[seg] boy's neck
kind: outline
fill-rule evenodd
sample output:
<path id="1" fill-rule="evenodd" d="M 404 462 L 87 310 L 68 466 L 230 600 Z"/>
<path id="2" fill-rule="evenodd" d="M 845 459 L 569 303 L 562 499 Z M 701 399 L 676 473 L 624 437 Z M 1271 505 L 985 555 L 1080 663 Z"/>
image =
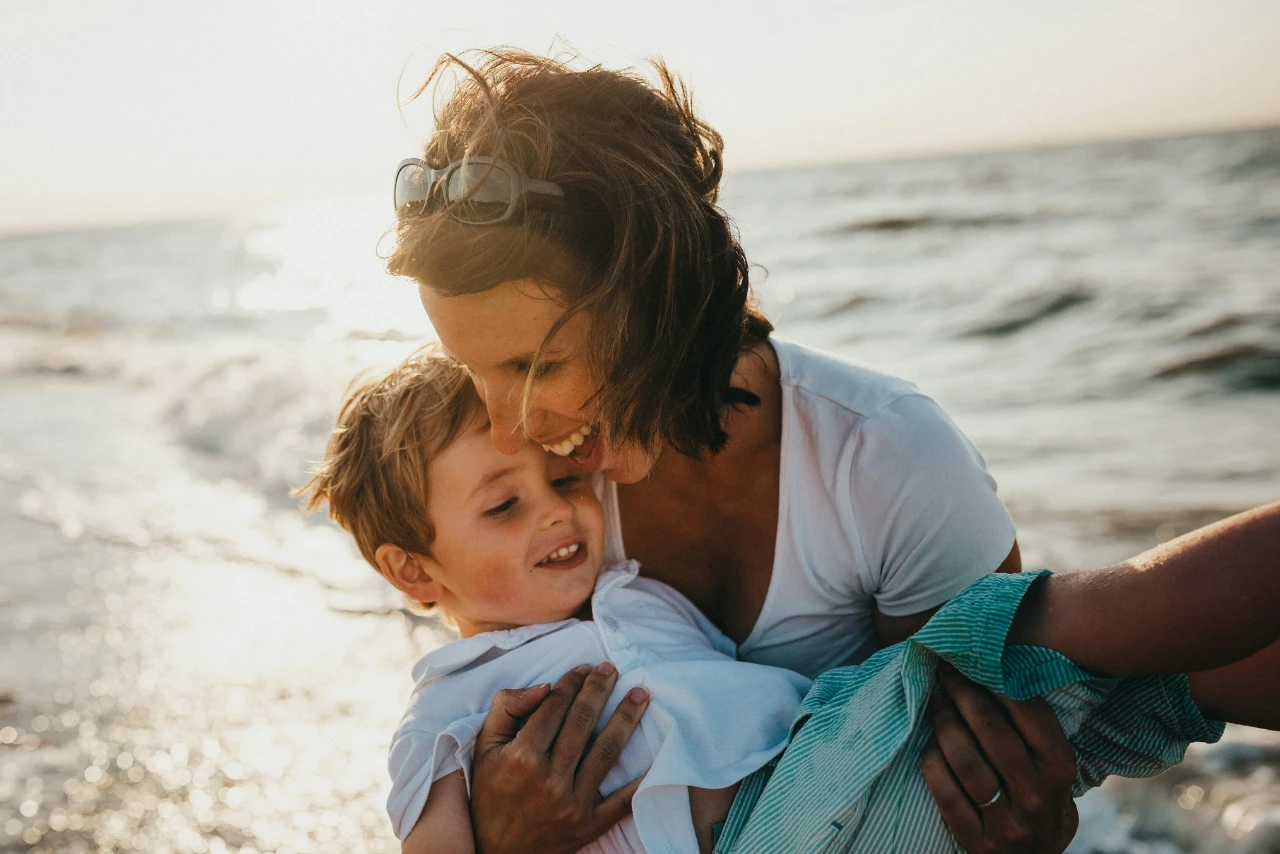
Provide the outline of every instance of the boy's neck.
<path id="1" fill-rule="evenodd" d="M 468 638 L 486 631 L 490 631 L 514 628 L 518 626 L 476 626 L 454 617 L 454 622 L 461 638 Z M 589 598 L 583 604 L 571 617 L 584 621 L 592 620 L 592 614 L 591 599 Z"/>

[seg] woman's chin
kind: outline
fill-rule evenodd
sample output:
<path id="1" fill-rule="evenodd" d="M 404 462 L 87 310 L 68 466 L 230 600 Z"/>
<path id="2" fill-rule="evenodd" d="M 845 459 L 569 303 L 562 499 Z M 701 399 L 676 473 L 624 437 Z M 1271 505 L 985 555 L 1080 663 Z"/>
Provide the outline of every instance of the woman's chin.
<path id="1" fill-rule="evenodd" d="M 606 455 L 599 470 L 601 474 L 610 480 L 622 484 L 633 484 L 645 479 L 650 475 L 657 458 L 638 451 L 633 451 Z"/>
<path id="2" fill-rule="evenodd" d="M 598 473 L 615 482 L 626 484 L 638 482 L 650 475 L 657 458 L 635 447 L 625 447 L 621 449 L 609 448 L 605 439 L 597 434 L 589 437 L 566 458 L 569 463 L 582 472 L 590 474 Z"/>

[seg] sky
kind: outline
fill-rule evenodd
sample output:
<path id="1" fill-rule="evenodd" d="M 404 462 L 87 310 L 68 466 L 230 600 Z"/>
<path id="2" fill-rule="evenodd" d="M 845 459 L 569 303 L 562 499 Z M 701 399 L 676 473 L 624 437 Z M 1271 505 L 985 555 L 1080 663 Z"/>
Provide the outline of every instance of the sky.
<path id="1" fill-rule="evenodd" d="M 691 84 L 701 112 L 724 136 L 729 171 L 1280 124 L 1280 0 L 855 0 L 769 4 L 662 0 L 626 3 L 522 0 L 379 0 L 95 2 L 0 0 L 0 233 L 227 214 L 290 199 L 381 190 L 389 185 L 395 163 L 417 151 L 430 126 L 422 110 L 398 106 L 440 53 L 505 43 L 541 52 L 568 45 L 589 62 L 626 67 L 659 55 Z"/>

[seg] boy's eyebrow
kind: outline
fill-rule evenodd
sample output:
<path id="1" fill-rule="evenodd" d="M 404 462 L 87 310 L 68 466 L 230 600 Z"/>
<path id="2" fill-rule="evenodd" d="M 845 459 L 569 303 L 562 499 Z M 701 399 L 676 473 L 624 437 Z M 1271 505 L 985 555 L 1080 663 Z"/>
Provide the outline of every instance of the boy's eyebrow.
<path id="1" fill-rule="evenodd" d="M 473 490 L 472 495 L 494 482 L 517 470 L 518 465 L 511 465 L 488 473 Z"/>

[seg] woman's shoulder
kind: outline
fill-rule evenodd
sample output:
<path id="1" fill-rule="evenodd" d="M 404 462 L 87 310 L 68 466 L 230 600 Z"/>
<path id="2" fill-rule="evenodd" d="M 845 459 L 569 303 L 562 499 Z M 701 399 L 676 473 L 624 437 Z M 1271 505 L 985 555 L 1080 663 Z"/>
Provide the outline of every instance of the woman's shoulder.
<path id="1" fill-rule="evenodd" d="M 803 444 L 831 463 L 837 458 L 846 464 L 868 459 L 882 464 L 894 460 L 923 460 L 939 453 L 969 448 L 967 440 L 938 404 L 913 383 L 856 360 L 785 340 L 772 342 L 778 358 L 784 401 L 785 442 L 790 445 Z"/>
<path id="2" fill-rule="evenodd" d="M 770 340 L 778 361 L 780 384 L 794 396 L 798 393 L 811 405 L 825 406 L 844 411 L 852 417 L 866 418 L 874 415 L 905 396 L 924 396 L 913 383 L 861 361 L 774 336 Z"/>

